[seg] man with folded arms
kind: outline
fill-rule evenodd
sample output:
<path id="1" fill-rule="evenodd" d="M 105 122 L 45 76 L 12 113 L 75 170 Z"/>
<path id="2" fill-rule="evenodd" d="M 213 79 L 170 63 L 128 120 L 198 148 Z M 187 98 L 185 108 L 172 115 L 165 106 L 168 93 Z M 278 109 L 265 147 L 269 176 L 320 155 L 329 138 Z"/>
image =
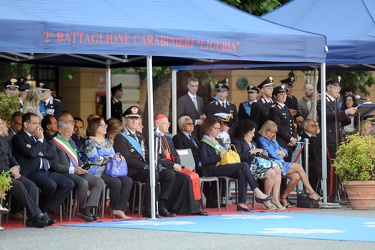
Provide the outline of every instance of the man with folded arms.
<path id="1" fill-rule="evenodd" d="M 69 113 L 64 113 L 58 117 L 58 134 L 49 141 L 50 146 L 56 151 L 57 157 L 52 160 L 52 167 L 56 172 L 60 173 L 74 182 L 77 192 L 79 208 L 78 216 L 85 221 L 90 222 L 98 220 L 97 216 L 91 213 L 91 209 L 97 207 L 104 185 L 104 181 L 100 178 L 89 174 L 88 171 L 82 168 L 83 164 L 76 151 L 76 146 L 71 137 L 74 131 L 74 119 Z M 87 195 L 87 194 L 89 189 L 91 194 Z"/>
<path id="2" fill-rule="evenodd" d="M 43 131 L 40 126 L 40 118 L 36 115 L 32 113 L 27 113 L 22 116 L 22 130 L 15 135 L 12 139 L 13 153 L 16 159 L 20 163 L 21 169 L 21 173 L 37 185 L 40 189 L 39 206 L 48 218 L 48 226 L 57 222 L 50 215 L 58 209 L 74 187 L 74 183 L 69 179 L 56 172 L 51 172 L 51 161 L 57 157 L 56 152 L 52 149 L 44 138 Z"/>
<path id="3" fill-rule="evenodd" d="M 8 193 L 10 193 L 17 201 L 22 206 L 26 207 L 28 219 L 25 226 L 31 227 L 44 228 L 47 224 L 48 218 L 43 214 L 40 208 L 36 205 L 37 197 L 37 192 L 36 185 L 31 181 L 26 178 L 20 174 L 20 167 L 18 163 L 12 154 L 9 147 L 9 143 L 2 135 L 4 127 L 4 123 L 0 118 L 0 171 L 9 171 L 11 176 L 11 188 Z M 6 213 L 9 211 L 7 209 L 0 206 L 0 213 Z"/>

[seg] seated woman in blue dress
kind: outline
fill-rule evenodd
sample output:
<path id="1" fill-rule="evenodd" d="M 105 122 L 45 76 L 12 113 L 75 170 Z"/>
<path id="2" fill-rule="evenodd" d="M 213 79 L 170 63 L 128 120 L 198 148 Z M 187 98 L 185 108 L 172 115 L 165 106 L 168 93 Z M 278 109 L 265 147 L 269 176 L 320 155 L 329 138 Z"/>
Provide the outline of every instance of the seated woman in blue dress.
<path id="1" fill-rule="evenodd" d="M 272 204 L 270 207 L 266 207 L 267 210 L 284 210 L 285 208 L 280 202 L 279 197 L 280 193 L 281 175 L 281 171 L 282 165 L 280 162 L 269 157 L 267 151 L 256 147 L 256 144 L 252 141 L 255 133 L 256 124 L 252 121 L 248 119 L 243 119 L 239 124 L 235 130 L 233 136 L 232 143 L 236 148 L 237 152 L 240 156 L 242 162 L 247 162 L 250 167 L 250 171 L 256 178 L 264 180 L 264 191 L 266 195 L 271 195 L 271 191 L 272 193 L 273 199 L 271 200 Z"/>
<path id="2" fill-rule="evenodd" d="M 290 179 L 283 193 L 280 198 L 281 203 L 286 207 L 291 207 L 286 198 L 290 193 L 297 185 L 299 180 L 301 180 L 309 195 L 310 199 L 318 201 L 323 199 L 316 193 L 312 187 L 304 170 L 300 164 L 289 162 L 285 162 L 284 158 L 288 154 L 286 149 L 281 147 L 276 140 L 277 126 L 272 120 L 268 120 L 259 131 L 260 136 L 258 138 L 258 146 L 263 149 L 267 151 L 269 156 L 281 162 L 283 167 L 282 168 L 282 176 L 285 176 Z"/>
<path id="3" fill-rule="evenodd" d="M 201 170 L 204 177 L 217 176 L 226 176 L 238 179 L 238 198 L 237 211 L 252 211 L 244 204 L 246 203 L 247 183 L 249 184 L 253 191 L 257 202 L 261 202 L 266 206 L 272 206 L 271 202 L 272 196 L 268 196 L 259 189 L 256 181 L 250 171 L 249 165 L 247 163 L 243 162 L 222 166 L 216 164 L 221 161 L 221 157 L 227 152 L 221 140 L 217 137 L 223 126 L 222 121 L 218 118 L 214 117 L 210 117 L 205 120 L 201 126 L 201 130 L 203 134 L 203 138 L 199 144 L 199 153 L 203 169 Z"/>

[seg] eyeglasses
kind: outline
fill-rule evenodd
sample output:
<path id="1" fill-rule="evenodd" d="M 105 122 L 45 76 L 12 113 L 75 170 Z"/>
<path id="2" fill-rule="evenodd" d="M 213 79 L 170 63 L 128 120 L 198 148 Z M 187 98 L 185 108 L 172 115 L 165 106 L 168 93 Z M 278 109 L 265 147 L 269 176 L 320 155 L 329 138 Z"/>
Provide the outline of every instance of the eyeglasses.
<path id="1" fill-rule="evenodd" d="M 164 123 L 166 122 L 162 123 L 159 124 L 163 125 L 170 125 L 172 123 L 168 122 Z"/>
<path id="2" fill-rule="evenodd" d="M 22 126 L 22 124 L 15 121 L 14 121 L 17 125 Z"/>
<path id="3" fill-rule="evenodd" d="M 318 126 L 315 124 L 309 124 L 309 126 L 314 127 Z"/>
<path id="4" fill-rule="evenodd" d="M 42 122 L 27 122 L 34 125 L 39 125 L 40 127 L 41 123 Z"/>
<path id="5" fill-rule="evenodd" d="M 218 131 L 221 130 L 221 127 L 217 128 L 218 127 L 214 127 L 212 128 Z"/>
<path id="6" fill-rule="evenodd" d="M 272 134 L 276 134 L 276 131 L 267 130 L 268 133 Z"/>
<path id="7" fill-rule="evenodd" d="M 102 124 L 98 125 L 101 126 L 103 128 L 107 128 L 109 126 L 106 124 Z"/>
<path id="8" fill-rule="evenodd" d="M 195 124 L 193 123 L 183 123 L 186 125 L 190 125 L 190 126 Z"/>

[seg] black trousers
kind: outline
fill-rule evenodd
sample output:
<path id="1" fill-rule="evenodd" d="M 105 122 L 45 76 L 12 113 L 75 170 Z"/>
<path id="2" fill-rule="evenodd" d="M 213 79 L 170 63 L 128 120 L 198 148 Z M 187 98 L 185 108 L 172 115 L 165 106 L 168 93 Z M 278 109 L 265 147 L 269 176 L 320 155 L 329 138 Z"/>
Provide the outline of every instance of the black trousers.
<path id="1" fill-rule="evenodd" d="M 127 176 L 121 177 L 112 177 L 104 173 L 103 173 L 101 177 L 107 185 L 110 191 L 110 207 L 114 210 L 121 210 L 125 211 L 129 198 L 132 185 L 133 182 L 131 178 Z"/>
<path id="2" fill-rule="evenodd" d="M 48 210 L 56 211 L 63 202 L 66 199 L 70 192 L 74 187 L 74 182 L 60 174 L 55 172 L 47 172 L 43 170 L 38 170 L 28 175 L 28 178 L 37 185 L 40 189 L 39 208 L 44 212 L 51 212 Z"/>
<path id="3" fill-rule="evenodd" d="M 159 201 L 163 199 L 162 203 L 163 202 L 167 201 L 173 185 L 175 179 L 175 175 L 174 171 L 166 169 L 165 169 L 160 172 L 155 171 L 155 183 L 160 182 L 161 188 L 160 195 L 157 190 L 156 193 L 156 197 Z M 140 169 L 136 174 L 129 176 L 135 181 L 145 182 L 145 197 L 144 204 L 145 210 L 150 210 L 151 206 L 151 199 L 150 176 L 150 170 L 148 169 Z"/>
<path id="4" fill-rule="evenodd" d="M 15 200 L 16 199 L 19 204 L 27 209 L 28 217 L 31 218 L 36 216 L 41 213 L 41 209 L 38 207 L 37 202 L 37 189 L 35 184 L 31 181 L 25 177 L 21 176 L 20 178 L 16 179 L 12 178 L 12 180 L 11 184 L 12 188 L 9 191 L 9 192 Z"/>

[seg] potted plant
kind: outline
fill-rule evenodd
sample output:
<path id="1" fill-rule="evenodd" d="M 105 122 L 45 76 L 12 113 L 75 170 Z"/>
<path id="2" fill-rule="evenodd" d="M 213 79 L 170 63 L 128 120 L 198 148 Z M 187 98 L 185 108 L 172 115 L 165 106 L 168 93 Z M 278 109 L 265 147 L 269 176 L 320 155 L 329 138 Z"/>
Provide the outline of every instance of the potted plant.
<path id="1" fill-rule="evenodd" d="M 6 192 L 10 189 L 10 185 L 11 181 L 10 172 L 8 171 L 1 171 L 0 176 L 0 198 L 5 199 Z"/>
<path id="2" fill-rule="evenodd" d="M 336 174 L 341 178 L 350 202 L 353 209 L 375 209 L 375 137 L 371 135 L 367 136 L 364 136 L 357 134 L 346 137 L 346 142 L 344 142 L 340 145 L 337 151 L 333 166 L 334 166 Z"/>

